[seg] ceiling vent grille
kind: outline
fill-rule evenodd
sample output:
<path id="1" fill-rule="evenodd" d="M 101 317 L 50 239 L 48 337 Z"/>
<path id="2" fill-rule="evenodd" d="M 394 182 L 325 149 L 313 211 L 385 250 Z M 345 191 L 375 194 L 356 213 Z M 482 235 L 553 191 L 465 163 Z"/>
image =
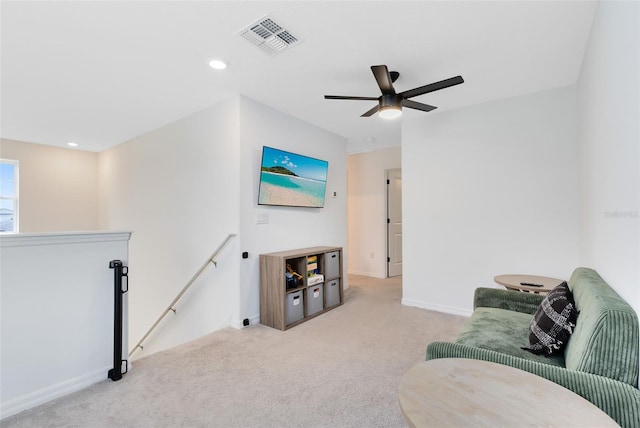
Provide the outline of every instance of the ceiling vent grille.
<path id="1" fill-rule="evenodd" d="M 299 43 L 299 39 L 268 16 L 265 16 L 253 23 L 242 29 L 238 34 L 258 47 L 271 56 L 275 56 Z"/>

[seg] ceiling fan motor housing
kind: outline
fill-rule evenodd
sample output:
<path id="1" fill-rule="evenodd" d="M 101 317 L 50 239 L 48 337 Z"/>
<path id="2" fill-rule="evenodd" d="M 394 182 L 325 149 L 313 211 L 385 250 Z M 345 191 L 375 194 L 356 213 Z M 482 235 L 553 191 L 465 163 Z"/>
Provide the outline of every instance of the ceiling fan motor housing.
<path id="1" fill-rule="evenodd" d="M 390 108 L 397 109 L 397 110 L 401 109 L 403 98 L 401 95 L 395 94 L 388 94 L 382 95 L 379 99 L 379 106 L 380 110 L 382 110 Z"/>

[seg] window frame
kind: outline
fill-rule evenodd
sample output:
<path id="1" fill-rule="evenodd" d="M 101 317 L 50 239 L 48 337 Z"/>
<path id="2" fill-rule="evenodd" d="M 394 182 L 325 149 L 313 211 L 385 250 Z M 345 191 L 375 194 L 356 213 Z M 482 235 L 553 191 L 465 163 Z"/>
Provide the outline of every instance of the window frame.
<path id="1" fill-rule="evenodd" d="M 5 196 L 0 192 L 0 200 L 12 200 L 14 203 L 14 226 L 13 231 L 0 231 L 0 235 L 5 234 L 14 234 L 19 233 L 19 187 L 19 160 L 0 158 L 0 163 L 5 164 L 14 165 L 14 196 L 12 197 Z"/>

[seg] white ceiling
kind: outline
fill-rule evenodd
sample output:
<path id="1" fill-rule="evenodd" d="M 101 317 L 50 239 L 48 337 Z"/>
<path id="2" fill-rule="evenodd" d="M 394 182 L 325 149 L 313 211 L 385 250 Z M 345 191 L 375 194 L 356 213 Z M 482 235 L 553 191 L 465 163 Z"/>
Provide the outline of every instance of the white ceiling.
<path id="1" fill-rule="evenodd" d="M 461 74 L 466 83 L 413 99 L 440 107 L 429 114 L 405 109 L 402 120 L 576 83 L 596 4 L 578 1 L 404 1 L 226 1 L 123 1 L 119 2 L 73 1 L 1 1 L 1 137 L 58 146 L 75 140 L 83 150 L 100 151 L 200 110 L 238 93 L 348 138 L 350 152 L 399 144 L 400 121 L 386 121 L 375 115 L 370 118 L 359 117 L 376 102 L 323 100 L 323 94 L 376 96 L 380 94 L 369 66 L 383 63 L 402 74 L 394 85 L 399 92 Z M 236 34 L 244 27 L 267 13 L 303 42 L 273 58 Z M 231 66 L 222 72 L 207 67 L 213 57 L 224 57 Z"/>

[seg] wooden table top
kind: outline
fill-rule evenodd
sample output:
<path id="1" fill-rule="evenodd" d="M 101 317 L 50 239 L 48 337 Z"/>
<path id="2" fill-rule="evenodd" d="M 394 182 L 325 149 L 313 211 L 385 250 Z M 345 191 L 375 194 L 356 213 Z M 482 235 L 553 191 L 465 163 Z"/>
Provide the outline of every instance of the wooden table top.
<path id="1" fill-rule="evenodd" d="M 547 293 L 564 281 L 561 279 L 534 275 L 512 274 L 505 274 L 493 277 L 495 282 L 504 286 L 508 289 L 514 290 L 534 292 L 542 292 Z M 521 283 L 526 283 L 541 284 L 543 287 L 527 286 L 521 285 Z"/>
<path id="2" fill-rule="evenodd" d="M 399 384 L 399 401 L 403 414 L 411 427 L 564 427 L 619 427 L 610 417 L 590 402 L 569 390 L 546 379 L 512 367 L 480 360 L 451 358 L 444 358 L 419 363 L 404 374 Z"/>

